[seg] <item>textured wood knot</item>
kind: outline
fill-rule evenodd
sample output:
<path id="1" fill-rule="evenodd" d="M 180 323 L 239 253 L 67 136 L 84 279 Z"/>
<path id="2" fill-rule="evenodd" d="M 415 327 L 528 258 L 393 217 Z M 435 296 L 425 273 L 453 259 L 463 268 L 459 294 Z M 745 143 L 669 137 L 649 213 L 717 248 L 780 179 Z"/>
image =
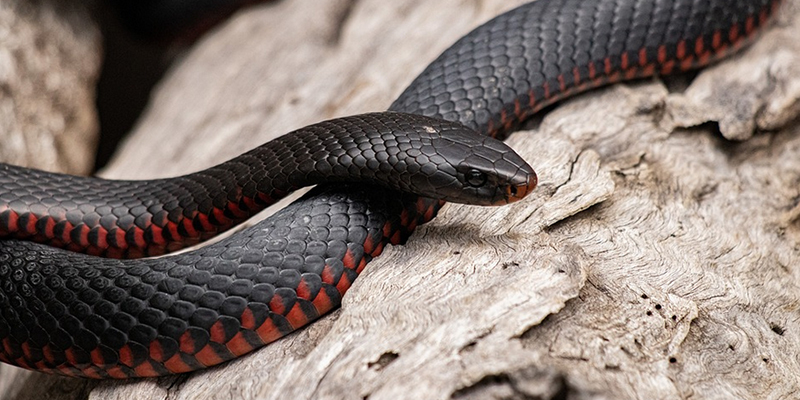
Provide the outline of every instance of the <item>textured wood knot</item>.
<path id="1" fill-rule="evenodd" d="M 394 361 L 399 358 L 399 354 L 394 352 L 388 351 L 390 352 L 385 352 L 379 357 L 377 361 L 371 362 L 368 363 L 368 368 L 374 370 L 379 371 L 383 369 Z"/>
<path id="2" fill-rule="evenodd" d="M 506 270 L 513 267 L 514 268 L 518 267 L 521 265 L 517 262 L 505 262 L 501 265 L 501 269 Z"/>
<path id="3" fill-rule="evenodd" d="M 475 399 L 498 398 L 527 399 L 565 399 L 587 394 L 569 385 L 564 375 L 552 370 L 544 370 L 533 367 L 528 367 L 519 370 L 508 372 L 486 375 L 479 380 L 456 391 L 451 394 L 450 399 Z"/>
<path id="4" fill-rule="evenodd" d="M 775 324 L 771 324 L 771 330 L 777 334 L 781 336 L 783 336 L 785 332 L 785 330 L 784 328 L 780 326 Z"/>

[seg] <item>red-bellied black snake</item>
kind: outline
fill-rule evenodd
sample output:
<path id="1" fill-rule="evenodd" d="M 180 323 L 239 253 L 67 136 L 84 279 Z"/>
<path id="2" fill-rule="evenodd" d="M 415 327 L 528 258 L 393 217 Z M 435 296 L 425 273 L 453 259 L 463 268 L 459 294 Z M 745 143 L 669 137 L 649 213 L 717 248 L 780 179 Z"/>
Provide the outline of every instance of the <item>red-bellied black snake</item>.
<path id="1" fill-rule="evenodd" d="M 445 202 L 359 183 L 319 186 L 292 205 L 252 227 L 218 243 L 184 254 L 144 260 L 115 260 L 84 255 L 16 239 L 0 241 L 0 360 L 30 369 L 95 378 L 128 378 L 187 372 L 233 359 L 297 329 L 338 305 L 355 278 L 370 260 L 380 254 L 386 243 L 402 243 L 418 225 L 431 219 Z M 779 5 L 780 0 L 540 0 L 509 11 L 470 32 L 429 65 L 390 107 L 390 111 L 416 114 L 460 123 L 485 135 L 502 138 L 537 111 L 565 97 L 612 82 L 683 71 L 703 66 L 737 49 L 766 24 Z M 71 220 L 69 215 L 41 216 L 34 210 L 14 209 L 13 190 L 0 196 L 7 203 L 0 213 L 0 231 L 15 231 L 42 241 L 85 242 L 88 251 L 102 243 L 148 243 L 144 237 L 122 235 L 122 240 L 89 236 L 97 226 L 103 227 L 103 217 Z M 261 205 L 249 200 L 243 186 L 239 197 L 222 194 L 174 217 L 200 218 L 183 228 L 219 230 L 212 219 L 224 226 L 257 210 Z M 157 208 L 141 225 L 134 220 L 135 229 L 161 229 L 151 242 L 160 243 L 170 228 L 169 212 L 161 219 Z M 70 229 L 54 229 L 60 216 Z M 484 181 L 479 175 L 465 174 L 464 180 Z M 25 199 L 35 203 L 36 189 Z M 188 236 L 179 231 L 168 238 Z"/>

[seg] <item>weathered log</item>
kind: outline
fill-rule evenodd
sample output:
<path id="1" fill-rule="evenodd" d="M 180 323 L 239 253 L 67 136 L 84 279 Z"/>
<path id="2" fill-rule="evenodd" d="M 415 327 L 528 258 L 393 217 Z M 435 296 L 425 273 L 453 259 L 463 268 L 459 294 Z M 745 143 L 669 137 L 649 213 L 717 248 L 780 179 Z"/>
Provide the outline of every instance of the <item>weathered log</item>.
<path id="1" fill-rule="evenodd" d="M 791 398 L 800 389 L 800 290 L 798 286 L 800 259 L 800 129 L 795 122 L 800 104 L 800 0 L 784 6 L 780 20 L 746 51 L 693 77 L 637 82 L 595 91 L 558 105 L 528 131 L 514 134 L 509 141 L 539 172 L 542 186 L 527 200 L 501 209 L 448 205 L 433 222 L 419 229 L 405 246 L 392 247 L 368 266 L 345 297 L 342 308 L 299 332 L 233 362 L 184 376 L 121 382 L 90 382 L 33 374 L 10 386 L 8 398 L 179 399 L 245 399 L 545 398 L 742 399 Z M 297 127 L 336 116 L 383 109 L 429 61 L 471 27 L 523 1 L 293 0 L 247 10 L 199 43 L 163 82 L 143 120 L 104 174 L 109 177 L 149 177 L 173 175 L 214 164 Z"/>
<path id="2" fill-rule="evenodd" d="M 97 127 L 94 99 L 94 88 L 100 69 L 100 34 L 89 18 L 89 12 L 81 2 L 11 0 L 0 2 L 0 125 L 2 134 L 1 161 L 49 170 L 84 174 L 91 171 Z"/>

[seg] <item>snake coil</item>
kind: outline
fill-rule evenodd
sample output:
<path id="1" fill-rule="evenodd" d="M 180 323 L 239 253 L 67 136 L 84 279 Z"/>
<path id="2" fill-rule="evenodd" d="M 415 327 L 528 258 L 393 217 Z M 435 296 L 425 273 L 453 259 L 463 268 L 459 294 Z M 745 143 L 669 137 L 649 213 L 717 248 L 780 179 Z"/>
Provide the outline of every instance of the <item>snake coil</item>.
<path id="1" fill-rule="evenodd" d="M 402 243 L 416 226 L 433 218 L 444 202 L 407 194 L 399 195 L 365 185 L 322 185 L 282 211 L 231 238 L 188 254 L 145 260 L 110 260 L 77 254 L 11 238 L 0 243 L 0 360 L 29 369 L 95 378 L 128 378 L 186 372 L 235 358 L 304 325 L 334 307 L 364 267 L 388 243 Z M 466 35 L 429 65 L 390 107 L 391 111 L 412 113 L 461 123 L 486 135 L 502 138 L 532 114 L 565 97 L 612 82 L 655 75 L 675 73 L 703 66 L 741 47 L 764 25 L 779 6 L 779 0 L 538 0 L 502 14 Z"/>

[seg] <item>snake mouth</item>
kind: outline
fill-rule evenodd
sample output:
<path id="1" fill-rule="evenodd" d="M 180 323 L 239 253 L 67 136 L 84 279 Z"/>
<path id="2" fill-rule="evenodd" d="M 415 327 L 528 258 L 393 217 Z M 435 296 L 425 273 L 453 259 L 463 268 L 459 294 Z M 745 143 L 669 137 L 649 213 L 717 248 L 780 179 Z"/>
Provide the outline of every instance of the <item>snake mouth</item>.
<path id="1" fill-rule="evenodd" d="M 538 182 L 538 178 L 535 172 L 531 172 L 522 183 L 511 184 L 506 187 L 505 199 L 505 204 L 509 204 L 520 200 L 532 192 L 537 186 Z"/>

